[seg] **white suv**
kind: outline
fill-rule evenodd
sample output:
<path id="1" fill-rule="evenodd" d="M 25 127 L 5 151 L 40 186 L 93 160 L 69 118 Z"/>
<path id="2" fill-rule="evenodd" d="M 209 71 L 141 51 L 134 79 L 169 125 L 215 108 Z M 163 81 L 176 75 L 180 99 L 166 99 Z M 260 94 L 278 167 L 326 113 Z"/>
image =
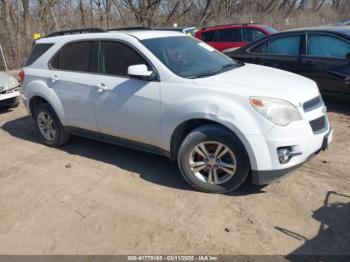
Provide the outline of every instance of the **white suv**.
<path id="1" fill-rule="evenodd" d="M 208 192 L 226 192 L 236 189 L 251 175 L 254 184 L 268 184 L 295 169 L 321 150 L 326 149 L 332 138 L 332 130 L 329 125 L 325 107 L 316 84 L 309 79 L 290 73 L 266 67 L 236 62 L 200 41 L 176 32 L 146 30 L 125 32 L 105 32 L 67 35 L 44 38 L 36 41 L 30 60 L 23 70 L 23 98 L 25 106 L 32 116 L 43 142 L 47 145 L 57 147 L 67 142 L 71 133 L 168 156 L 171 159 L 177 159 L 180 171 L 189 184 L 200 190 Z"/>

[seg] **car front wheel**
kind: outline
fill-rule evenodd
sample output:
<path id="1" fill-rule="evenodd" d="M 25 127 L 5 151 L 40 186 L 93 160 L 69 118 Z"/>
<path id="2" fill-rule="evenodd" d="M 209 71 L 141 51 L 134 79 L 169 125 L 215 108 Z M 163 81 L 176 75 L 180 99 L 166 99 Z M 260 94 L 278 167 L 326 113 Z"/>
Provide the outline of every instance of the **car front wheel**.
<path id="1" fill-rule="evenodd" d="M 178 162 L 179 168 L 186 181 L 193 186 L 198 189 L 205 192 L 220 193 L 226 193 L 234 190 L 244 183 L 248 176 L 250 169 L 249 161 L 244 146 L 236 136 L 224 127 L 213 125 L 206 125 L 198 128 L 192 131 L 183 141 L 178 152 Z"/>

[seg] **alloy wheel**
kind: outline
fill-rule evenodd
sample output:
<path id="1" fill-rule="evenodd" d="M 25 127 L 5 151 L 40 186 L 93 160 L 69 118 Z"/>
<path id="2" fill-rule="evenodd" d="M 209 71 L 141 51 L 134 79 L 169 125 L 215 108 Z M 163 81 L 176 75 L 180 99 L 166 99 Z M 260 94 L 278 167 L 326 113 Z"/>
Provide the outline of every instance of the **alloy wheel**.
<path id="1" fill-rule="evenodd" d="M 55 140 L 56 136 L 56 128 L 53 120 L 51 116 L 45 112 L 40 112 L 37 117 L 37 121 L 39 130 L 42 135 L 46 140 L 51 142 Z"/>
<path id="2" fill-rule="evenodd" d="M 189 165 L 193 175 L 194 175 L 203 182 L 211 184 L 222 184 L 228 181 L 235 175 L 236 171 L 236 159 L 234 154 L 229 147 L 219 142 L 213 141 L 206 141 L 195 146 L 190 155 L 189 160 Z"/>

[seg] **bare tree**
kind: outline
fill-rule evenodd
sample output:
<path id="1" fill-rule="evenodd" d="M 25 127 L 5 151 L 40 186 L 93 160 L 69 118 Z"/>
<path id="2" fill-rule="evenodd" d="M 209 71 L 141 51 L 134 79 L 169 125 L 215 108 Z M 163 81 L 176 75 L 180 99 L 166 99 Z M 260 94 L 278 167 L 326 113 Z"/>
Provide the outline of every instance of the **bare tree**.
<path id="1" fill-rule="evenodd" d="M 53 17 L 53 13 L 61 30 L 83 27 L 98 27 L 107 28 L 140 25 L 144 26 L 169 25 L 176 23 L 183 25 L 196 25 L 200 27 L 205 25 L 222 23 L 245 22 L 252 20 L 268 24 L 279 29 L 302 26 L 312 26 L 340 21 L 349 17 L 350 9 L 350 0 L 0 0 L 0 40 L 8 59 L 9 68 L 17 68 L 22 65 L 31 48 L 32 35 L 35 31 L 44 34 L 57 30 Z"/>

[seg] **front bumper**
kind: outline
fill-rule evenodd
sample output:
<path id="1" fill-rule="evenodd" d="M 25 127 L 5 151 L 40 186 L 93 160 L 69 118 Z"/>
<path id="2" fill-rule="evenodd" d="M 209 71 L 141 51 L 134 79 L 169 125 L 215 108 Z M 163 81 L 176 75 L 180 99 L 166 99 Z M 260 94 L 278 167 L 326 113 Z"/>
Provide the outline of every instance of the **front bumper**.
<path id="1" fill-rule="evenodd" d="M 278 180 L 290 174 L 297 169 L 310 160 L 320 152 L 320 151 L 328 149 L 328 145 L 332 142 L 333 134 L 333 129 L 329 127 L 329 131 L 323 137 L 322 142 L 320 145 L 319 149 L 311 154 L 303 161 L 295 165 L 291 166 L 287 168 L 275 170 L 266 170 L 260 171 L 256 170 L 252 170 L 252 183 L 255 185 L 266 185 Z"/>
<path id="2" fill-rule="evenodd" d="M 20 95 L 20 91 L 19 93 L 18 88 L 16 88 L 11 90 L 10 90 L 0 93 L 0 101 L 7 100 L 13 98 L 21 96 Z"/>

